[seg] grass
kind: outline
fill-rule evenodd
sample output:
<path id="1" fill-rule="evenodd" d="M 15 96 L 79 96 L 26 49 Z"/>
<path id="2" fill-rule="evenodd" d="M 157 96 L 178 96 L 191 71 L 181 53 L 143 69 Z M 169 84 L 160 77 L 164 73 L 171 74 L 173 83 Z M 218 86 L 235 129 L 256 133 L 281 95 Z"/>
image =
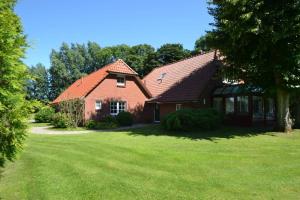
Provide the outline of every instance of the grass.
<path id="1" fill-rule="evenodd" d="M 81 131 L 90 130 L 84 127 L 75 127 L 63 128 L 59 128 L 52 127 L 48 128 L 49 130 L 60 131 Z"/>
<path id="2" fill-rule="evenodd" d="M 0 183 L 0 199 L 6 200 L 37 199 L 70 199 L 74 200 L 85 199 L 191 199 L 300 199 L 300 129 L 289 135 L 266 132 L 261 130 L 226 128 L 213 132 L 185 133 L 165 132 L 155 126 L 123 132 L 112 132 L 92 133 L 80 135 L 29 135 L 24 150 L 14 163 L 8 163 L 4 170 Z"/>
<path id="3" fill-rule="evenodd" d="M 74 127 L 66 128 L 55 128 L 49 123 L 41 123 L 33 122 L 29 122 L 28 125 L 30 127 L 42 127 L 51 126 L 47 129 L 57 131 L 81 131 L 88 130 L 87 128 L 83 127 L 76 127 L 72 128 Z"/>
<path id="4" fill-rule="evenodd" d="M 30 127 L 41 127 L 50 126 L 50 123 L 41 123 L 33 122 L 29 122 L 28 125 Z"/>

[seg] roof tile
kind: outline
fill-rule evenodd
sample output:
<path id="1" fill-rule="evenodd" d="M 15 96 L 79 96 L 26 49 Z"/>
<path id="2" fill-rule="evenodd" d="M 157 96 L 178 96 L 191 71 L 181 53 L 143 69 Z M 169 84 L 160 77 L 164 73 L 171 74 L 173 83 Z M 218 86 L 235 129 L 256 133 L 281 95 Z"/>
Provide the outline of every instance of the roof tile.
<path id="1" fill-rule="evenodd" d="M 199 96 L 210 79 L 216 70 L 216 65 L 210 65 L 215 59 L 215 51 L 200 55 L 160 67 L 156 68 L 143 79 L 144 83 L 154 97 L 151 101 L 161 101 L 159 102 L 176 101 L 178 102 L 183 101 L 191 101 L 198 100 Z"/>

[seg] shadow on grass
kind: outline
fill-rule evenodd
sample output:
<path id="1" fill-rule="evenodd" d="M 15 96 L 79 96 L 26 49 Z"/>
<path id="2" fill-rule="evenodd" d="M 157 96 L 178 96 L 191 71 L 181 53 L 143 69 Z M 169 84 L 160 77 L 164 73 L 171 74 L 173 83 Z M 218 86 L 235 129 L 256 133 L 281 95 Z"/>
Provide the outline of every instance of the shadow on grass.
<path id="1" fill-rule="evenodd" d="M 171 136 L 179 138 L 195 140 L 204 140 L 215 141 L 222 138 L 226 138 L 229 139 L 237 137 L 250 137 L 265 134 L 273 130 L 271 128 L 259 127 L 240 127 L 224 126 L 216 130 L 206 131 L 202 130 L 184 131 L 167 131 L 163 129 L 160 125 L 151 125 L 140 128 L 127 129 L 129 135 L 138 136 L 136 135 L 151 136 Z"/>
<path id="2" fill-rule="evenodd" d="M 3 174 L 4 170 L 1 166 L 0 169 L 0 183 L 3 177 Z M 0 195 L 0 200 L 4 199 L 1 197 L 1 193 Z"/>

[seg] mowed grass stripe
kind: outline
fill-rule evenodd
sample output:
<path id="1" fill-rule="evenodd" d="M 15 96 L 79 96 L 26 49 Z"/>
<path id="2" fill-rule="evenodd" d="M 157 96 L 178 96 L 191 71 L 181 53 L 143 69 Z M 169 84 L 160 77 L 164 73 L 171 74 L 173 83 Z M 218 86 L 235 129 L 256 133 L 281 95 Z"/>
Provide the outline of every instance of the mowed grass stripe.
<path id="1" fill-rule="evenodd" d="M 26 143 L 26 148 L 15 163 L 9 163 L 0 182 L 0 198 L 5 199 L 200 199 L 295 199 L 299 198 L 300 170 L 300 131 L 295 131 L 294 135 L 289 135 L 268 133 L 263 135 L 254 135 L 250 137 L 215 137 L 210 140 L 202 138 L 195 139 L 180 135 L 170 136 L 159 130 L 154 134 L 138 134 L 134 132 L 122 132 L 92 133 L 84 135 L 30 135 Z"/>

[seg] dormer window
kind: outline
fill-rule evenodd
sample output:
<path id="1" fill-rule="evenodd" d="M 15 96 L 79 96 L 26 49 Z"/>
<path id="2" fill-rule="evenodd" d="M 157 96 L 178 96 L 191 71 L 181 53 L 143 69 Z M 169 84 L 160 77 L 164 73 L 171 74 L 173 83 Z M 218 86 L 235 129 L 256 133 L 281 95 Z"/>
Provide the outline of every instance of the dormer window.
<path id="1" fill-rule="evenodd" d="M 126 81 L 125 76 L 118 75 L 117 78 L 117 86 L 124 87 L 125 87 L 125 85 Z"/>

